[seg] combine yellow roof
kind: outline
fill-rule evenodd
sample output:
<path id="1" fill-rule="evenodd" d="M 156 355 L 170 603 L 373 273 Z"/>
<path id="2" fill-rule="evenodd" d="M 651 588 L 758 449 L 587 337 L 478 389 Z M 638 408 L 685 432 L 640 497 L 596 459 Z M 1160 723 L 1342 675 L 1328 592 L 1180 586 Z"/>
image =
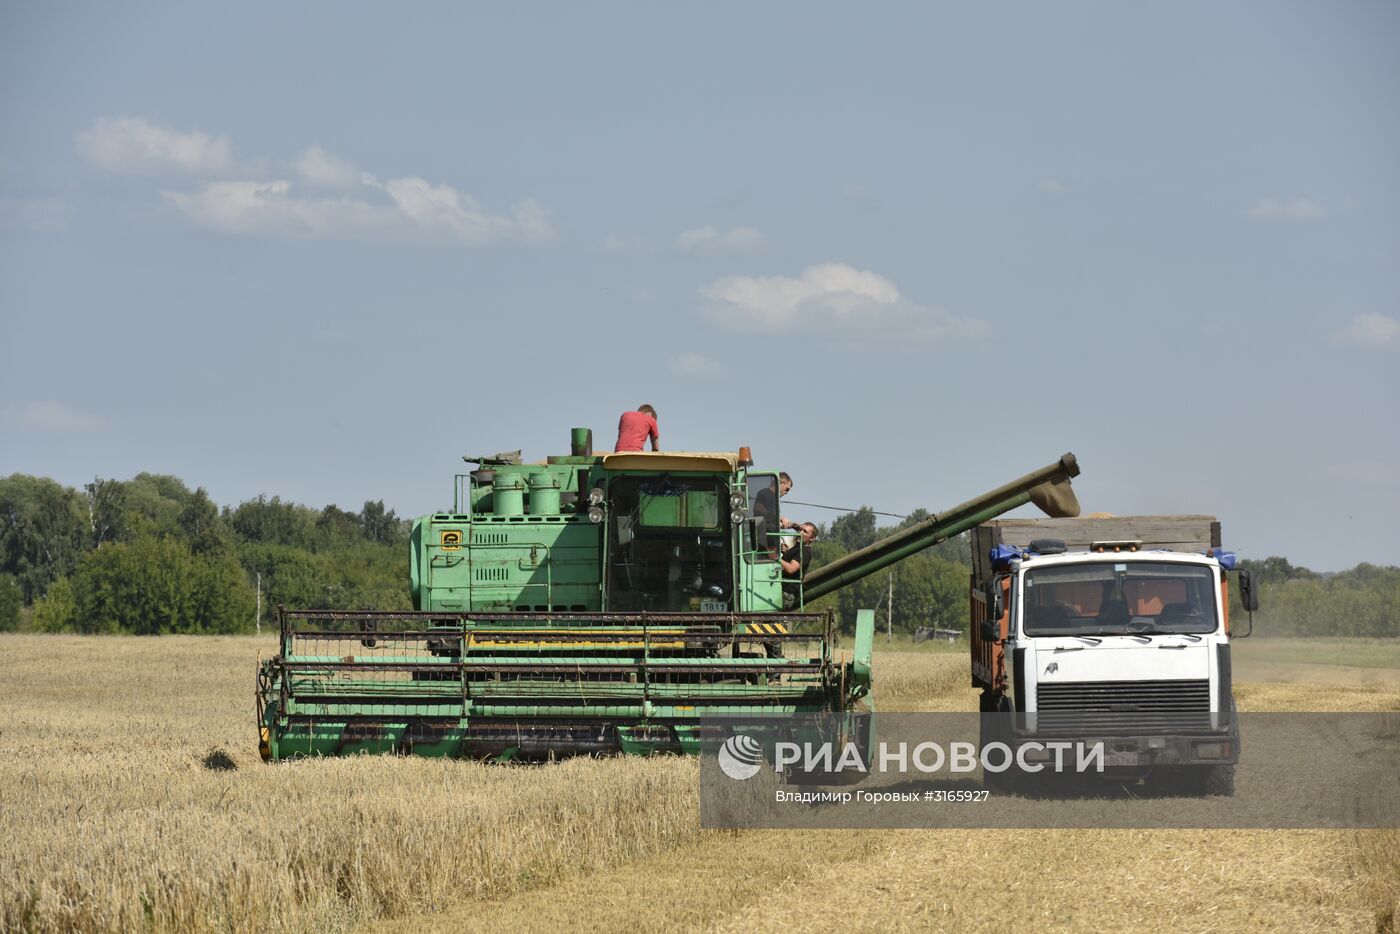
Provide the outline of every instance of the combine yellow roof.
<path id="1" fill-rule="evenodd" d="M 688 471 L 732 474 L 738 467 L 738 454 L 733 452 L 624 452 L 603 454 L 604 469 L 616 471 Z"/>

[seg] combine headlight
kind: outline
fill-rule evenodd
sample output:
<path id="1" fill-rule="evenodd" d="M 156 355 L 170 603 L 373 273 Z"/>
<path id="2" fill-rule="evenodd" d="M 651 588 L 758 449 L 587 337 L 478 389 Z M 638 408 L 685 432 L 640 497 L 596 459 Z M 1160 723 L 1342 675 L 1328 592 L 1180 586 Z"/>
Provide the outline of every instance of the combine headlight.
<path id="1" fill-rule="evenodd" d="M 731 513 L 731 523 L 737 524 L 742 523 L 745 517 L 744 511 L 736 510 Z"/>
<path id="2" fill-rule="evenodd" d="M 730 501 L 731 509 L 737 511 L 741 511 L 745 508 L 746 502 L 746 494 L 742 491 L 734 491 L 730 497 Z"/>
<path id="3" fill-rule="evenodd" d="M 604 511 L 600 505 L 591 505 L 588 510 L 588 516 L 591 522 L 596 524 L 602 522 L 604 517 Z"/>
<path id="4" fill-rule="evenodd" d="M 603 489 L 599 487 L 592 488 L 588 495 L 588 503 L 592 506 L 598 506 L 603 503 L 605 496 Z"/>

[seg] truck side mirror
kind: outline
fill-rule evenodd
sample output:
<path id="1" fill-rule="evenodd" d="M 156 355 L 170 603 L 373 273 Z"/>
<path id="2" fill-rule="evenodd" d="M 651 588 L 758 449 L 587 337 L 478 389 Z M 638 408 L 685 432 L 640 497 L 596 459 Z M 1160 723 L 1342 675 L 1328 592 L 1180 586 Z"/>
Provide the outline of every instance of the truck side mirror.
<path id="1" fill-rule="evenodd" d="M 989 619 L 985 619 L 981 622 L 979 633 L 981 639 L 985 642 L 995 642 L 999 641 L 1000 634 L 997 620 Z"/>
<path id="2" fill-rule="evenodd" d="M 999 621 L 1003 611 L 1002 602 L 1002 591 L 999 580 L 993 579 L 984 586 L 984 597 L 988 618 L 994 621 Z"/>
<path id="3" fill-rule="evenodd" d="M 1242 608 L 1249 612 L 1257 611 L 1259 607 L 1258 594 L 1253 584 L 1252 576 L 1249 570 L 1241 569 L 1238 573 L 1238 582 Z"/>

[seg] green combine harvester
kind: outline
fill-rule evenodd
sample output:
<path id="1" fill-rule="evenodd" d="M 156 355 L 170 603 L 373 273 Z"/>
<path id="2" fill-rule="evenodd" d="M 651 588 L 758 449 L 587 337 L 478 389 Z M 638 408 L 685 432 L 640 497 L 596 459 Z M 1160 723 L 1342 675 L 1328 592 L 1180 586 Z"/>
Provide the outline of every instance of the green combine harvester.
<path id="1" fill-rule="evenodd" d="M 754 469 L 746 448 L 736 453 L 592 453 L 590 431 L 574 429 L 571 454 L 522 465 L 517 454 L 465 459 L 480 468 L 455 478 L 453 509 L 416 519 L 410 537 L 409 573 L 414 612 L 280 609 L 280 654 L 259 664 L 257 699 L 263 759 L 384 753 L 534 761 L 580 754 L 698 752 L 708 719 L 824 712 L 855 719 L 871 712 L 873 611 L 859 611 L 850 658 L 838 654 L 833 613 L 784 612 L 779 550 L 778 471 Z M 1052 516 L 1078 515 L 1069 479 L 1079 473 L 1072 455 L 811 573 L 801 585 L 798 606 L 1016 507 L 1032 501 Z"/>

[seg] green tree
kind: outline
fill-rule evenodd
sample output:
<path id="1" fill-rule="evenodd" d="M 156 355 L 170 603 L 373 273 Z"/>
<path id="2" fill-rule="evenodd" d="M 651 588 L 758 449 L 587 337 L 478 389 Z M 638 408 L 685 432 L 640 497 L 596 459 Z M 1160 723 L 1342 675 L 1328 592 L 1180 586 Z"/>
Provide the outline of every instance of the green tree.
<path id="1" fill-rule="evenodd" d="M 242 544 L 238 550 L 239 560 L 249 576 L 260 580 L 263 597 L 264 622 L 271 619 L 277 605 L 303 609 L 328 608 L 328 597 L 322 569 L 312 552 L 286 545 L 258 542 Z"/>
<path id="2" fill-rule="evenodd" d="M 221 516 L 218 508 L 209 498 L 203 487 L 195 490 L 185 501 L 176 519 L 180 535 L 194 554 L 213 558 L 226 555 L 232 552 L 232 533 Z"/>
<path id="3" fill-rule="evenodd" d="M 123 540 L 129 541 L 136 536 L 148 531 L 160 536 L 182 534 L 181 517 L 193 495 L 183 481 L 175 476 L 143 472 L 123 483 L 123 493 L 127 506 L 128 531 Z M 139 516 L 144 522 L 136 521 Z"/>
<path id="4" fill-rule="evenodd" d="M 23 595 L 14 575 L 7 573 L 0 573 L 0 631 L 13 631 L 19 627 L 20 612 L 23 602 Z"/>
<path id="5" fill-rule="evenodd" d="M 77 628 L 78 610 L 77 602 L 71 581 L 67 578 L 60 578 L 51 585 L 43 596 L 35 602 L 31 619 L 31 625 L 36 631 L 47 632 L 69 631 Z"/>
<path id="6" fill-rule="evenodd" d="M 875 513 L 869 506 L 862 506 L 858 511 L 842 515 L 833 521 L 823 538 L 839 545 L 847 551 L 855 551 L 874 543 L 878 538 Z"/>
<path id="7" fill-rule="evenodd" d="M 323 567 L 323 572 L 337 589 L 334 595 L 338 608 L 354 609 L 370 606 L 383 610 L 405 610 L 411 608 L 408 589 L 406 549 L 398 546 L 364 543 L 354 548 L 319 556 L 326 565 L 334 562 L 333 567 Z"/>
<path id="8" fill-rule="evenodd" d="M 53 607 L 35 608 L 46 628 L 65 628 L 83 632 L 126 632 L 138 634 L 185 633 L 226 633 L 252 628 L 254 595 L 240 566 L 229 556 L 208 557 L 194 554 L 185 543 L 174 537 L 141 536 L 130 542 L 113 543 L 83 556 L 64 593 L 57 596 Z"/>
<path id="9" fill-rule="evenodd" d="M 406 543 L 406 534 L 403 523 L 398 520 L 393 510 L 386 511 L 382 500 L 365 502 L 360 515 L 364 538 L 369 541 L 384 544 L 393 544 Z"/>
<path id="10" fill-rule="evenodd" d="M 50 479 L 18 474 L 0 480 L 0 572 L 11 574 L 17 581 L 27 605 L 46 591 L 51 583 L 71 571 L 82 554 L 91 534 L 86 504 L 81 494 Z"/>
<path id="11" fill-rule="evenodd" d="M 228 514 L 228 521 L 240 541 L 285 545 L 310 550 L 315 546 L 315 522 L 317 514 L 306 507 L 284 502 L 278 497 L 261 496 L 240 504 Z"/>
<path id="12" fill-rule="evenodd" d="M 1250 570 L 1257 584 L 1272 584 L 1301 579 L 1315 579 L 1319 577 L 1316 573 L 1304 567 L 1292 565 L 1287 559 L 1281 556 L 1271 556 L 1261 560 L 1244 560 L 1239 563 L 1241 568 Z"/>
<path id="13" fill-rule="evenodd" d="M 360 514 L 340 509 L 332 504 L 325 507 L 317 518 L 315 524 L 321 549 L 333 549 L 354 546 L 363 540 Z"/>
<path id="14" fill-rule="evenodd" d="M 88 503 L 92 547 L 100 547 L 103 543 L 124 540 L 129 524 L 127 515 L 129 507 L 124 484 L 120 481 L 100 478 L 95 479 L 84 487 Z"/>

